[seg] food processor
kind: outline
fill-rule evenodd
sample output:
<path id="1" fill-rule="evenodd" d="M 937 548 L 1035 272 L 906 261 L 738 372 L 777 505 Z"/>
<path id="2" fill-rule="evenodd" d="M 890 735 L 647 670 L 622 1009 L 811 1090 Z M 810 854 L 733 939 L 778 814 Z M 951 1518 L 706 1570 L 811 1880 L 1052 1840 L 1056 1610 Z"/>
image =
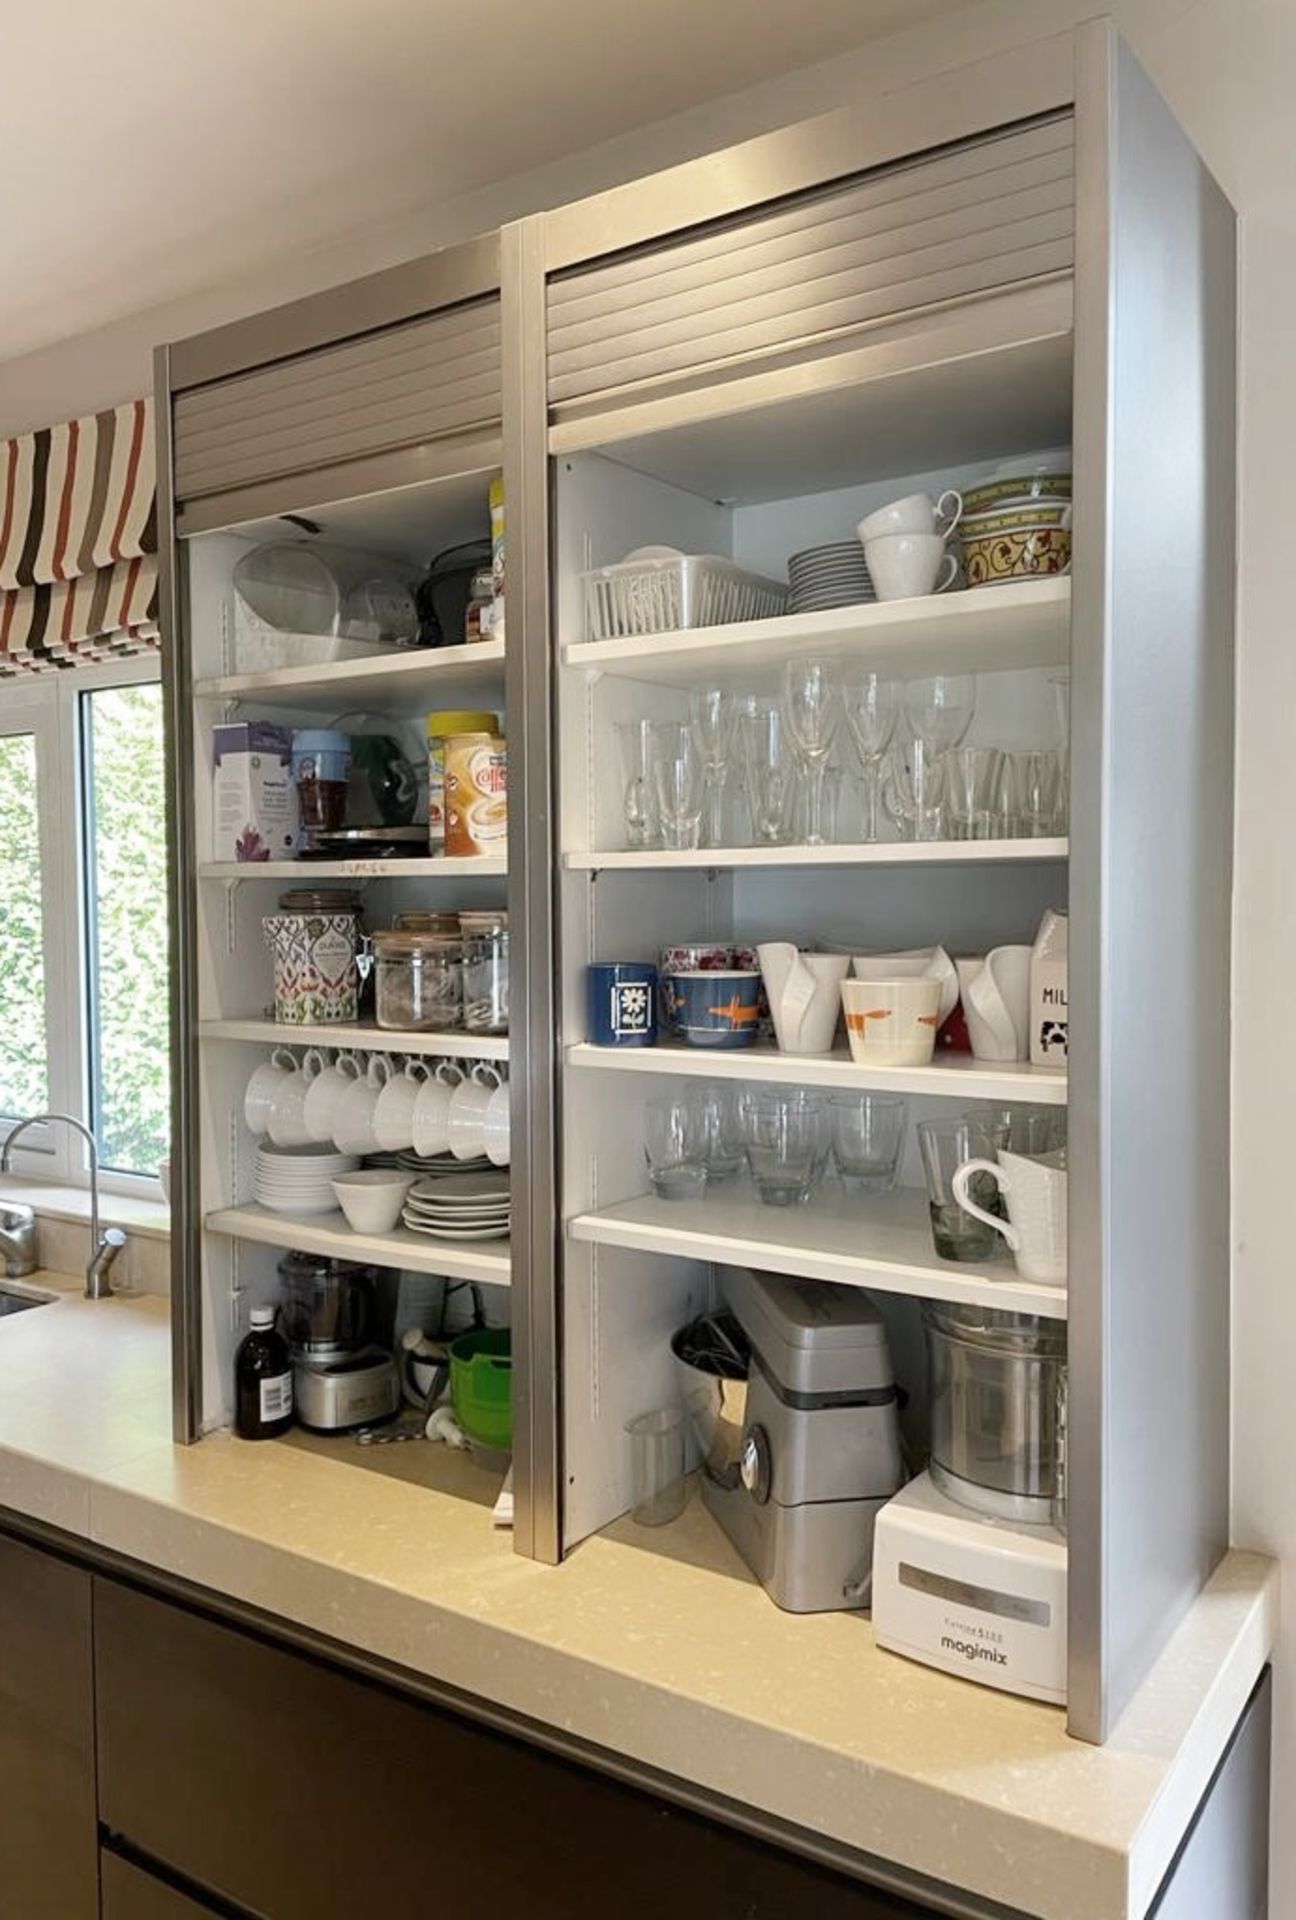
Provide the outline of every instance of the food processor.
<path id="1" fill-rule="evenodd" d="M 399 1409 L 401 1394 L 398 1372 L 392 1356 L 398 1275 L 384 1269 L 293 1251 L 277 1264 L 282 1288 L 281 1326 L 293 1359 L 294 1408 L 301 1425 L 317 1431 L 344 1431 L 390 1418 Z"/>
<path id="2" fill-rule="evenodd" d="M 930 1467 L 886 1506 L 876 1526 L 873 1625 L 878 1645 L 1001 1689 L 1061 1704 L 1066 1698 L 1066 1635 L 1065 1446 L 1066 1338 L 1064 1322 L 962 1304 L 926 1302 L 923 1316 L 929 1364 L 931 1447 Z"/>
<path id="3" fill-rule="evenodd" d="M 720 1287 L 729 1313 L 708 1316 L 679 1331 L 671 1342 L 681 1389 L 703 1456 L 702 1498 L 778 1606 L 790 1612 L 867 1608 L 873 1578 L 873 1521 L 903 1480 L 896 1393 L 883 1318 L 869 1297 L 858 1289 L 732 1268 L 720 1270 Z"/>

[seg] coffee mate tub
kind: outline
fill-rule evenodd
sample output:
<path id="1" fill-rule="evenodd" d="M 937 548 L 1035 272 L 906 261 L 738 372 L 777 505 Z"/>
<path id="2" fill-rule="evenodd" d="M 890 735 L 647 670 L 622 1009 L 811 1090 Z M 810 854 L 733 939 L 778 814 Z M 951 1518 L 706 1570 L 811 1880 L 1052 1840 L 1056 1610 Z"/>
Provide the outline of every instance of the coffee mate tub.
<path id="1" fill-rule="evenodd" d="M 448 856 L 503 856 L 507 843 L 507 750 L 505 738 L 485 731 L 453 735 L 445 739 L 445 851 Z"/>

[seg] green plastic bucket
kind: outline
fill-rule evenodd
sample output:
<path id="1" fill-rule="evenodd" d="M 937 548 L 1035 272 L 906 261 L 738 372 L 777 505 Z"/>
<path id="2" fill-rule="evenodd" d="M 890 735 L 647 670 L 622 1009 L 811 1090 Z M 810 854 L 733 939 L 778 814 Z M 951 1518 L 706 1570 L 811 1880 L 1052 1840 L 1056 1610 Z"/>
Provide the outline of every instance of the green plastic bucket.
<path id="1" fill-rule="evenodd" d="M 450 1345 L 451 1396 L 454 1413 L 468 1439 L 483 1447 L 503 1451 L 512 1450 L 511 1369 L 511 1336 L 508 1328 L 480 1330 L 459 1336 Z"/>

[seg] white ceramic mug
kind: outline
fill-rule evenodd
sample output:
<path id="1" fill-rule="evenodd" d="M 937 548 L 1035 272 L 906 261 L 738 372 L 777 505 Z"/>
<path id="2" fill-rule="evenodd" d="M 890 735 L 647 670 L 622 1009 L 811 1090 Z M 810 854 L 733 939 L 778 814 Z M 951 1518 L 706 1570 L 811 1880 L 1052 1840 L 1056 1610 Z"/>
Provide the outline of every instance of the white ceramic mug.
<path id="1" fill-rule="evenodd" d="M 453 1061 L 443 1059 L 418 1092 L 413 1119 L 413 1149 L 421 1157 L 430 1157 L 445 1153 L 449 1147 L 449 1110 L 454 1093 L 465 1077 L 464 1070 Z"/>
<path id="2" fill-rule="evenodd" d="M 766 942 L 756 948 L 779 1048 L 790 1053 L 821 1054 L 831 1051 L 840 1011 L 840 985 L 850 966 L 849 956 L 841 954 L 801 952 L 790 942 Z"/>
<path id="3" fill-rule="evenodd" d="M 498 1167 L 508 1166 L 510 1158 L 510 1089 L 506 1081 L 492 1092 L 482 1120 L 482 1132 L 485 1151 L 492 1164 Z"/>
<path id="4" fill-rule="evenodd" d="M 276 1090 L 271 1107 L 268 1131 L 271 1142 L 281 1148 L 304 1146 L 312 1143 L 304 1113 L 306 1093 L 323 1066 L 323 1056 L 314 1048 L 306 1053 L 300 1069 L 294 1060 L 293 1071 L 283 1075 Z"/>
<path id="5" fill-rule="evenodd" d="M 946 548 L 942 536 L 934 533 L 892 533 L 869 539 L 865 549 L 869 573 L 879 600 L 887 601 L 922 596 L 945 591 L 951 586 L 958 573 L 958 560 Z"/>
<path id="6" fill-rule="evenodd" d="M 857 526 L 857 535 L 862 543 L 891 534 L 936 534 L 943 540 L 948 538 L 958 525 L 963 513 L 963 496 L 955 489 L 949 488 L 935 502 L 927 492 L 915 493 L 890 503 L 864 518 Z"/>
<path id="7" fill-rule="evenodd" d="M 912 1067 L 930 1064 L 939 1025 L 942 984 L 939 978 L 916 977 L 887 980 L 844 980 L 840 987 L 852 1057 L 860 1064 L 875 1067 Z"/>
<path id="8" fill-rule="evenodd" d="M 1030 1158 L 1001 1151 L 997 1162 L 978 1158 L 962 1163 L 953 1176 L 952 1191 L 959 1206 L 970 1215 L 1002 1234 L 1011 1250 L 1020 1277 L 1042 1284 L 1064 1284 L 1067 1277 L 1067 1174 L 1065 1150 Z M 994 1178 L 1006 1202 L 1008 1222 L 978 1205 L 969 1195 L 969 1184 L 977 1172 Z"/>
<path id="9" fill-rule="evenodd" d="M 386 1056 L 375 1054 L 370 1056 L 367 1069 L 363 1077 L 353 1081 L 339 1104 L 334 1127 L 334 1141 L 340 1152 L 361 1155 L 376 1152 L 378 1144 L 374 1127 L 374 1119 L 379 1098 L 391 1075 L 391 1066 Z"/>
<path id="10" fill-rule="evenodd" d="M 414 1135 L 414 1117 L 418 1095 L 428 1076 L 426 1065 L 419 1058 L 410 1058 L 401 1072 L 393 1072 L 380 1091 L 374 1114 L 374 1131 L 379 1149 L 385 1151 L 407 1151 L 412 1147 Z"/>
<path id="11" fill-rule="evenodd" d="M 318 1144 L 331 1143 L 341 1101 L 351 1085 L 360 1076 L 362 1069 L 352 1053 L 338 1053 L 331 1065 L 324 1066 L 307 1087 L 303 1111 L 309 1139 Z"/>
<path id="12" fill-rule="evenodd" d="M 997 1062 L 1023 1061 L 1029 1058 L 1030 973 L 1032 948 L 1022 945 L 1006 945 L 992 950 L 984 959 L 956 959 L 963 1008 L 974 1057 Z"/>
<path id="13" fill-rule="evenodd" d="M 268 1131 L 274 1098 L 285 1078 L 296 1070 L 296 1058 L 286 1047 L 275 1047 L 269 1060 L 260 1064 L 251 1075 L 247 1084 L 244 1101 L 244 1118 L 249 1130 L 258 1135 L 263 1135 Z"/>
<path id="14" fill-rule="evenodd" d="M 455 1090 L 450 1103 L 448 1129 L 450 1150 L 457 1160 L 464 1161 L 480 1157 L 485 1149 L 483 1122 L 494 1093 L 502 1083 L 502 1076 L 489 1062 L 477 1062 L 470 1074 Z"/>

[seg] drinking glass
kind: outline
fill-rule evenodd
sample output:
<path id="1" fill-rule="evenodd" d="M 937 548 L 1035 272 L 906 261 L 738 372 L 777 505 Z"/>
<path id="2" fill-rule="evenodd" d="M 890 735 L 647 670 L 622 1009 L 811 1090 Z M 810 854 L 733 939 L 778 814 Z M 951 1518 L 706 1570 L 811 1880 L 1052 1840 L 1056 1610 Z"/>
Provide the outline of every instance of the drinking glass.
<path id="1" fill-rule="evenodd" d="M 631 1447 L 632 1519 L 641 1526 L 665 1525 L 679 1517 L 686 1505 L 688 1485 L 685 1475 L 685 1412 L 680 1407 L 654 1409 L 628 1422 L 624 1428 Z"/>
<path id="2" fill-rule="evenodd" d="M 946 753 L 961 744 L 970 726 L 976 710 L 977 683 L 975 675 L 937 675 L 904 683 L 902 710 L 915 739 L 924 742 L 933 754 Z"/>
<path id="3" fill-rule="evenodd" d="M 1000 1236 L 994 1228 L 966 1213 L 954 1197 L 952 1182 L 957 1169 L 971 1159 L 995 1160 L 998 1144 L 993 1123 L 976 1116 L 955 1120 L 930 1120 L 919 1122 L 917 1130 L 928 1194 L 929 1212 L 934 1247 L 938 1257 L 955 1262 L 980 1262 L 992 1260 L 1000 1249 Z M 989 1176 L 978 1172 L 970 1182 L 971 1197 L 989 1211 L 998 1184 Z"/>
<path id="4" fill-rule="evenodd" d="M 843 689 L 845 717 L 861 768 L 862 778 L 860 786 L 864 842 L 875 842 L 879 837 L 878 803 L 881 768 L 895 731 L 899 710 L 896 686 L 875 673 L 865 673 L 848 678 Z"/>
<path id="5" fill-rule="evenodd" d="M 994 1132 L 997 1148 L 1028 1157 L 1034 1157 L 1064 1149 L 1067 1143 L 1067 1111 L 1065 1107 L 1023 1103 L 1012 1103 L 970 1110 L 962 1117 L 975 1124 L 989 1125 Z"/>
<path id="6" fill-rule="evenodd" d="M 688 1200 L 702 1197 L 707 1177 L 702 1126 L 696 1106 L 684 1097 L 661 1097 L 648 1101 L 645 1111 L 645 1152 L 654 1193 L 665 1200 Z"/>
<path id="7" fill-rule="evenodd" d="M 692 690 L 690 697 L 690 717 L 693 736 L 701 760 L 704 788 L 704 804 L 702 844 L 713 847 L 723 845 L 723 807 L 726 777 L 728 772 L 734 713 L 733 700 L 728 691 L 718 686 L 703 686 Z"/>
<path id="8" fill-rule="evenodd" d="M 646 720 L 617 723 L 616 729 L 623 782 L 623 800 L 622 807 L 627 847 L 631 849 L 649 848 L 655 844 L 657 833 L 657 813 L 652 791 L 651 769 L 651 722 Z"/>
<path id="9" fill-rule="evenodd" d="M 736 1176 L 745 1166 L 746 1110 L 745 1090 L 741 1087 L 703 1081 L 691 1087 L 685 1097 L 696 1110 L 701 1136 L 701 1145 L 708 1185 L 724 1182 Z"/>
<path id="10" fill-rule="evenodd" d="M 663 847 L 674 852 L 698 847 L 704 793 L 702 761 L 690 725 L 678 722 L 656 722 L 651 725 L 650 742 L 653 796 L 657 808 Z"/>
<path id="11" fill-rule="evenodd" d="M 1012 751 L 1007 757 L 1004 772 L 1004 810 L 1011 838 L 1050 838 L 1057 828 L 1058 756 L 1055 749 Z"/>
<path id="12" fill-rule="evenodd" d="M 1058 729 L 1058 778 L 1055 802 L 1055 832 L 1064 836 L 1069 830 L 1070 778 L 1070 683 L 1069 672 L 1064 672 L 1051 678 Z"/>
<path id="13" fill-rule="evenodd" d="M 830 1105 L 831 1146 L 834 1164 L 849 1192 L 873 1193 L 889 1191 L 894 1185 L 907 1122 L 907 1104 L 905 1098 L 871 1093 L 852 1093 L 833 1096 Z"/>
<path id="14" fill-rule="evenodd" d="M 997 748 L 959 746 L 945 755 L 946 796 L 953 838 L 964 840 L 983 840 L 997 837 L 1000 825 L 998 806 L 1003 755 Z"/>
<path id="15" fill-rule="evenodd" d="M 805 844 L 825 845 L 823 825 L 824 776 L 841 717 L 842 701 L 833 663 L 823 658 L 797 657 L 785 663 L 783 681 L 785 710 L 791 733 L 805 761 L 807 784 L 807 826 Z"/>
<path id="16" fill-rule="evenodd" d="M 737 741 L 743 767 L 754 842 L 773 846 L 786 839 L 789 829 L 798 771 L 795 749 L 785 716 L 778 705 L 751 697 L 742 704 L 737 721 Z"/>
<path id="17" fill-rule="evenodd" d="M 882 785 L 882 801 L 884 809 L 902 838 L 920 841 L 936 841 L 943 838 L 945 829 L 944 799 L 945 787 L 944 756 L 933 751 L 923 740 L 916 738 L 901 745 L 892 745 Z"/>
<path id="18" fill-rule="evenodd" d="M 763 1204 L 784 1207 L 805 1203 L 822 1174 L 829 1149 L 826 1103 L 821 1095 L 803 1088 L 785 1091 L 757 1090 L 752 1094 L 747 1111 L 745 1133 L 748 1164 Z"/>

